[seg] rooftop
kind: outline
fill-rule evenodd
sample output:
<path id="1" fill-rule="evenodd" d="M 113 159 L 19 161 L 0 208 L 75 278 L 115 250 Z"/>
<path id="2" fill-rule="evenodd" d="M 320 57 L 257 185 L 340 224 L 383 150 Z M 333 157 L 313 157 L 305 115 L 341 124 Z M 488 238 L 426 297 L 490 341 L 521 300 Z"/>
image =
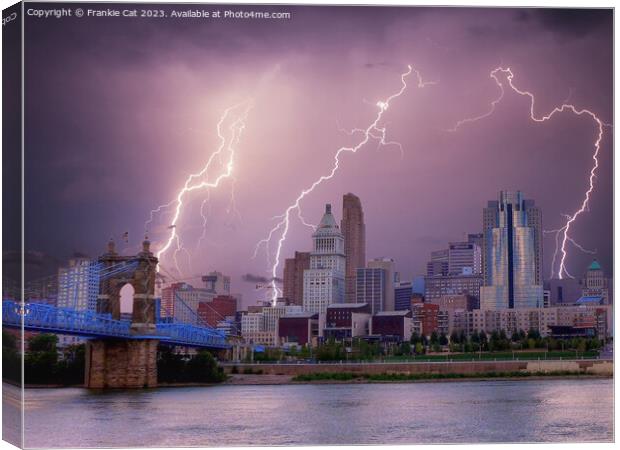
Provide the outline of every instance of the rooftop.
<path id="1" fill-rule="evenodd" d="M 400 310 L 396 311 L 382 311 L 375 314 L 377 316 L 404 316 L 410 313 L 410 311 L 408 310 Z"/>
<path id="2" fill-rule="evenodd" d="M 318 317 L 318 313 L 306 312 L 301 312 L 297 313 L 288 313 L 283 316 L 281 316 L 282 319 L 301 318 L 311 318 Z"/>
<path id="3" fill-rule="evenodd" d="M 336 309 L 334 308 L 343 309 L 349 308 L 351 309 L 355 309 L 367 307 L 369 305 L 366 303 L 335 303 L 327 306 L 328 309 Z"/>
<path id="4" fill-rule="evenodd" d="M 597 260 L 593 260 L 588 269 L 589 270 L 602 270 L 602 269 L 598 261 Z"/>
<path id="5" fill-rule="evenodd" d="M 579 305 L 584 304 L 601 304 L 603 299 L 601 296 L 581 296 L 575 303 Z"/>

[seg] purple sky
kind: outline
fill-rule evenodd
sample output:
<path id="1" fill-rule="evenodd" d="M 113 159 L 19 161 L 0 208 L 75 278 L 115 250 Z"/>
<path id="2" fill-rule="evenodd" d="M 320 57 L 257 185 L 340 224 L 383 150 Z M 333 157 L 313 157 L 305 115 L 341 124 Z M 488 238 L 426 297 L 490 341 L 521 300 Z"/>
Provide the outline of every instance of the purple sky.
<path id="1" fill-rule="evenodd" d="M 503 189 L 520 189 L 542 207 L 545 230 L 563 225 L 562 213 L 573 213 L 584 198 L 596 130 L 594 122 L 566 114 L 542 125 L 528 120 L 528 100 L 508 91 L 494 115 L 450 134 L 444 131 L 460 119 L 486 112 L 499 90 L 488 74 L 499 65 L 512 67 L 516 85 L 537 94 L 537 113 L 545 113 L 565 100 L 596 112 L 605 122 L 612 122 L 612 12 L 511 9 L 327 7 L 252 7 L 244 9 L 290 11 L 291 21 L 246 20 L 26 19 L 26 247 L 63 259 L 76 250 L 97 257 L 109 237 L 130 231 L 128 253 L 137 250 L 150 209 L 172 200 L 188 175 L 200 169 L 217 146 L 216 123 L 224 109 L 251 96 L 255 101 L 238 148 L 234 171 L 236 207 L 240 214 L 227 213 L 231 192 L 229 180 L 211 192 L 211 214 L 205 243 L 196 249 L 202 221 L 199 210 L 205 191 L 189 194 L 177 229 L 192 255 L 179 257 L 183 280 L 215 269 L 233 275 L 233 291 L 243 293 L 245 305 L 266 296 L 240 277 L 246 273 L 268 276 L 270 268 L 263 253 L 252 259 L 255 243 L 266 236 L 274 221 L 304 188 L 331 169 L 334 152 L 342 145 L 356 143 L 338 128 L 367 127 L 377 113 L 375 103 L 398 90 L 401 75 L 411 63 L 426 80 L 439 82 L 420 90 L 412 84 L 384 115 L 389 138 L 401 142 L 404 152 L 371 143 L 354 155 L 343 155 L 338 176 L 321 186 L 302 203 L 305 218 L 318 223 L 325 203 L 332 203 L 339 221 L 343 193 L 352 192 L 361 197 L 367 222 L 367 257 L 389 256 L 395 259 L 404 279 L 422 274 L 430 252 L 481 228 L 482 208 Z M 576 221 L 572 236 L 586 248 L 594 249 L 606 272 L 612 271 L 612 131 L 608 127 L 603 138 L 599 170 L 589 212 Z M 282 256 L 311 248 L 310 230 L 294 220 Z M 569 247 L 568 272 L 580 275 L 592 257 Z M 165 215 L 149 236 L 156 247 L 165 241 L 170 217 Z M 550 274 L 553 239 L 545 237 L 545 276 Z M 172 271 L 171 258 L 163 258 L 163 265 Z M 175 10 L 191 8 L 175 4 Z"/>

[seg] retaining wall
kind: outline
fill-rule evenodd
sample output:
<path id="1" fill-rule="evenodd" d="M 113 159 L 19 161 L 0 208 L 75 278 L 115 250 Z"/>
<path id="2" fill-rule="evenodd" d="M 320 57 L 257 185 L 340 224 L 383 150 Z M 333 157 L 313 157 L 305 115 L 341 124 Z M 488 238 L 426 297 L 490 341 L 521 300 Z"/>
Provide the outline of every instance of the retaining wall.
<path id="1" fill-rule="evenodd" d="M 263 374 L 278 375 L 296 375 L 316 373 L 335 372 L 378 374 L 387 373 L 420 374 L 458 373 L 469 374 L 495 372 L 551 372 L 560 371 L 583 372 L 595 374 L 613 376 L 613 362 L 608 360 L 543 360 L 525 361 L 520 360 L 516 361 L 477 361 L 382 363 L 296 364 L 289 363 L 275 364 L 235 364 L 229 363 L 223 366 L 226 373 L 230 373 L 234 365 L 241 374 L 248 367 L 254 371 L 261 370 Z"/>

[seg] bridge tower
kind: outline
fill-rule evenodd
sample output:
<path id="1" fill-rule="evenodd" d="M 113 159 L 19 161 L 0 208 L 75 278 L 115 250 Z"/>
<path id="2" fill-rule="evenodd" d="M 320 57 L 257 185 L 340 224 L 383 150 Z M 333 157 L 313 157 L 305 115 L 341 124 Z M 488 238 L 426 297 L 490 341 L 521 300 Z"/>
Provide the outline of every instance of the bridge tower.
<path id="1" fill-rule="evenodd" d="M 117 267 L 121 264 L 126 263 L 129 270 L 123 270 L 112 276 L 103 278 L 100 283 L 97 309 L 97 313 L 110 314 L 113 319 L 119 320 L 121 315 L 120 298 L 120 291 L 127 284 L 131 284 L 134 291 L 131 324 L 131 332 L 135 337 L 131 339 L 94 339 L 87 342 L 86 350 L 85 386 L 91 388 L 134 388 L 155 387 L 157 383 L 157 361 L 156 316 L 155 287 L 157 259 L 150 250 L 150 241 L 145 237 L 142 250 L 137 256 L 123 256 L 116 253 L 114 241 L 110 240 L 107 247 L 107 252 L 100 257 L 99 262 L 105 267 Z"/>

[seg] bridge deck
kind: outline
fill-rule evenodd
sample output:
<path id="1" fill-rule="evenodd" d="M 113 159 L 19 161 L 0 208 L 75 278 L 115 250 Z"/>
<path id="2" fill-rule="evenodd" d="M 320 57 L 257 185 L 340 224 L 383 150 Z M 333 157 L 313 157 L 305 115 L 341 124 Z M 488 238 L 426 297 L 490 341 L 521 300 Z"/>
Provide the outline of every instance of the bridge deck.
<path id="1" fill-rule="evenodd" d="M 15 328 L 22 328 L 26 330 L 71 335 L 94 338 L 143 339 L 157 339 L 163 342 L 178 345 L 193 347 L 219 349 L 225 349 L 230 347 L 226 340 L 225 334 L 212 328 L 202 327 L 184 323 L 157 323 L 155 333 L 147 335 L 136 335 L 132 333 L 130 321 L 112 319 L 110 315 L 64 308 L 60 308 L 44 304 L 30 303 L 23 304 L 10 300 L 4 300 L 2 306 L 3 326 Z"/>

